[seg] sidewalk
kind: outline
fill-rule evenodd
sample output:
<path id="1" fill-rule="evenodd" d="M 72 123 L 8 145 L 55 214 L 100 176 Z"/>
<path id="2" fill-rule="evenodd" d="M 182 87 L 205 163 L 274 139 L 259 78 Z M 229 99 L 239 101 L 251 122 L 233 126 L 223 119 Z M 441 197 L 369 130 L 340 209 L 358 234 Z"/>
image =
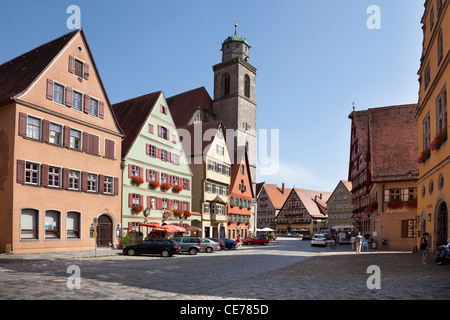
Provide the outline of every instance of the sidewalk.
<path id="1" fill-rule="evenodd" d="M 95 250 L 89 251 L 76 251 L 60 252 L 44 253 L 22 254 L 0 254 L 0 260 L 8 259 L 15 260 L 38 260 L 42 259 L 47 260 L 60 260 L 78 258 L 101 256 L 107 256 L 116 255 L 122 253 L 122 249 L 106 248 L 98 248 L 96 253 Z"/>

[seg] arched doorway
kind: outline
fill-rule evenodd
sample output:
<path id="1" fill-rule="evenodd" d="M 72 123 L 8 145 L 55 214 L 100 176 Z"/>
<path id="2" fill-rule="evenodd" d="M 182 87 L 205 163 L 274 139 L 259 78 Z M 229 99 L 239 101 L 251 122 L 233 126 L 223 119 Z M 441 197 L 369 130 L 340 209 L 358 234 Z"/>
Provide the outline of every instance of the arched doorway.
<path id="1" fill-rule="evenodd" d="M 436 215 L 436 247 L 447 244 L 448 234 L 448 209 L 447 205 L 445 201 L 441 201 L 443 202 L 439 206 L 438 204 L 438 209 Z"/>
<path id="2" fill-rule="evenodd" d="M 100 247 L 108 247 L 112 246 L 113 242 L 112 238 L 113 234 L 113 224 L 111 218 L 107 215 L 101 215 L 98 219 L 97 240 L 97 246 Z"/>

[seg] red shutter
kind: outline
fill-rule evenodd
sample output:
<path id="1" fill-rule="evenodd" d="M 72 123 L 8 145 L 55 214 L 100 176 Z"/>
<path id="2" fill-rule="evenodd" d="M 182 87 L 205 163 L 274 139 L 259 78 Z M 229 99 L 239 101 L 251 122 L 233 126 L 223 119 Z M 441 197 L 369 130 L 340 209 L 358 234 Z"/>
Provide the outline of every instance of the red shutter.
<path id="1" fill-rule="evenodd" d="M 87 192 L 87 183 L 88 173 L 83 171 L 82 174 L 81 189 L 83 192 Z"/>
<path id="2" fill-rule="evenodd" d="M 133 205 L 133 195 L 131 192 L 129 195 L 128 207 L 130 207 L 130 209 Z"/>
<path id="3" fill-rule="evenodd" d="M 132 176 L 132 166 L 130 163 L 128 166 L 128 178 L 130 178 L 131 180 Z"/>
<path id="4" fill-rule="evenodd" d="M 65 168 L 63 168 L 62 185 L 64 190 L 68 190 L 69 188 L 69 169 Z"/>
<path id="5" fill-rule="evenodd" d="M 161 127 L 162 126 L 158 125 L 158 136 L 161 137 Z"/>
<path id="6" fill-rule="evenodd" d="M 104 104 L 105 106 L 104 102 L 100 101 L 99 104 L 99 117 L 100 119 L 104 119 Z"/>
<path id="7" fill-rule="evenodd" d="M 188 190 L 190 190 L 190 184 L 191 182 L 189 178 L 187 184 Z"/>
<path id="8" fill-rule="evenodd" d="M 66 87 L 65 104 L 66 106 L 71 108 L 72 106 L 73 90 L 72 88 L 68 87 Z"/>
<path id="9" fill-rule="evenodd" d="M 166 129 L 166 138 L 169 142 L 170 140 L 170 138 L 169 129 Z"/>
<path id="10" fill-rule="evenodd" d="M 139 168 L 139 177 L 143 179 L 144 175 L 143 170 L 144 172 L 144 168 L 140 167 Z"/>
<path id="11" fill-rule="evenodd" d="M 82 137 L 82 151 L 87 153 L 91 153 L 90 152 L 89 144 L 90 142 L 89 135 L 90 137 L 89 133 L 85 132 L 83 132 Z"/>
<path id="12" fill-rule="evenodd" d="M 103 194 L 104 194 L 104 175 L 100 174 L 99 177 L 99 186 L 98 193 Z"/>
<path id="13" fill-rule="evenodd" d="M 89 73 L 90 69 L 89 66 L 90 68 L 89 64 L 85 63 L 84 64 L 84 79 L 87 80 L 89 79 Z"/>
<path id="14" fill-rule="evenodd" d="M 150 170 L 148 169 L 146 169 L 146 182 L 150 182 L 150 177 L 149 179 L 150 174 Z"/>
<path id="15" fill-rule="evenodd" d="M 75 60 L 73 56 L 69 56 L 69 60 L 68 71 L 73 74 L 75 70 Z"/>
<path id="16" fill-rule="evenodd" d="M 69 148 L 70 146 L 70 129 L 71 131 L 70 127 L 66 126 L 64 128 L 64 136 L 63 141 L 64 147 Z"/>
<path id="17" fill-rule="evenodd" d="M 26 137 L 27 135 L 27 118 L 28 118 L 27 114 L 21 113 L 19 113 L 19 117 L 18 132 L 19 136 Z"/>
<path id="18" fill-rule="evenodd" d="M 148 144 L 146 144 L 146 155 L 147 155 L 151 154 L 149 153 L 149 149 L 150 145 Z"/>
<path id="19" fill-rule="evenodd" d="M 143 195 L 139 195 L 139 205 L 144 206 L 143 197 Z"/>
<path id="20" fill-rule="evenodd" d="M 50 122 L 47 120 L 43 120 L 42 131 L 43 142 L 48 143 L 49 143 L 50 126 Z"/>
<path id="21" fill-rule="evenodd" d="M 155 171 L 155 177 L 157 182 L 159 183 L 160 181 L 160 173 Z"/>
<path id="22" fill-rule="evenodd" d="M 187 210 L 190 211 L 190 202 L 187 202 Z"/>
<path id="23" fill-rule="evenodd" d="M 47 79 L 47 83 L 46 98 L 50 100 L 53 100 L 53 80 L 49 79 Z"/>
<path id="24" fill-rule="evenodd" d="M 153 134 L 154 132 L 154 126 L 150 124 L 149 123 L 148 130 L 150 134 Z"/>
<path id="25" fill-rule="evenodd" d="M 25 182 L 25 161 L 21 160 L 17 160 L 17 173 L 16 182 L 19 184 L 24 184 Z"/>
<path id="26" fill-rule="evenodd" d="M 162 210 L 162 200 L 161 198 L 157 198 L 156 201 L 156 209 L 161 210 Z"/>
<path id="27" fill-rule="evenodd" d="M 90 96 L 85 94 L 84 97 L 84 113 L 88 114 L 89 113 L 90 101 Z"/>
<path id="28" fill-rule="evenodd" d="M 44 164 L 43 163 L 41 170 L 41 186 L 44 187 L 48 187 L 49 175 L 49 166 Z"/>
<path id="29" fill-rule="evenodd" d="M 92 142 L 90 148 L 91 149 L 91 153 L 95 155 L 99 155 L 99 136 L 93 135 L 91 135 L 91 140 Z"/>
<path id="30" fill-rule="evenodd" d="M 119 195 L 119 180 L 118 178 L 114 178 L 114 186 L 113 184 L 114 191 L 114 195 L 117 196 Z"/>
<path id="31" fill-rule="evenodd" d="M 147 196 L 147 208 L 150 209 L 151 207 L 151 197 L 149 196 Z"/>
<path id="32" fill-rule="evenodd" d="M 172 186 L 172 176 L 171 175 L 167 175 L 167 179 L 169 186 Z"/>

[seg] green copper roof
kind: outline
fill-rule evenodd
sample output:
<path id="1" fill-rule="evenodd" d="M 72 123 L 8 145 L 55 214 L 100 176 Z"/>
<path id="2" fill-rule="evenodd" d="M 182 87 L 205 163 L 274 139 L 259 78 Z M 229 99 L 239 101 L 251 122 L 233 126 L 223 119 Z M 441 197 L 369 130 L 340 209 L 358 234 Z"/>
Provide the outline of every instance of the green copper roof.
<path id="1" fill-rule="evenodd" d="M 238 42 L 243 42 L 248 46 L 250 47 L 249 43 L 247 41 L 244 37 L 240 36 L 235 33 L 234 35 L 229 37 L 226 39 L 225 40 L 222 45 L 233 41 Z"/>

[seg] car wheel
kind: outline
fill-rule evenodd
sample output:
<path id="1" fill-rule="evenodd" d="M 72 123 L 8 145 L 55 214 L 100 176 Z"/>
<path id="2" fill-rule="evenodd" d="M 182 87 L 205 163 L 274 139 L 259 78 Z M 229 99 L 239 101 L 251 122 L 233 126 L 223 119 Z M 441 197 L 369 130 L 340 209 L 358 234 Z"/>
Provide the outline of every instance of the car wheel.
<path id="1" fill-rule="evenodd" d="M 213 250 L 213 248 L 209 247 L 207 247 L 205 251 L 207 252 L 205 253 L 211 253 Z"/>
<path id="2" fill-rule="evenodd" d="M 164 250 L 161 252 L 161 256 L 164 257 L 169 257 L 170 256 L 170 252 L 168 250 Z"/>
<path id="3" fill-rule="evenodd" d="M 128 249 L 127 254 L 130 256 L 134 256 L 136 254 L 134 249 Z"/>
<path id="4" fill-rule="evenodd" d="M 197 249 L 195 248 L 190 248 L 189 250 L 189 254 L 192 255 L 196 255 L 197 253 Z"/>
<path id="5" fill-rule="evenodd" d="M 269 243 L 265 242 L 263 244 L 264 246 L 268 244 Z"/>

